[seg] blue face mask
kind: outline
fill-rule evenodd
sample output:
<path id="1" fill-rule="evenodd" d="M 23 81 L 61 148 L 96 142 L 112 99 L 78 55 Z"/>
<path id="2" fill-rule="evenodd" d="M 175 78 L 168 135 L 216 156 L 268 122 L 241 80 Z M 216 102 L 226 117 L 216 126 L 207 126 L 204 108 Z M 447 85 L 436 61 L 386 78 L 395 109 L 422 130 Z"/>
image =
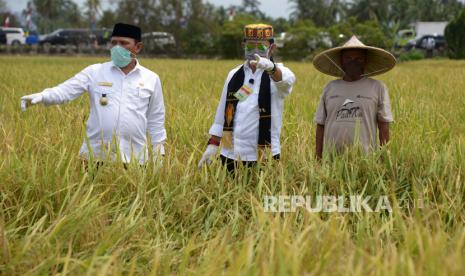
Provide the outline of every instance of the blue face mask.
<path id="1" fill-rule="evenodd" d="M 117 45 L 111 48 L 111 58 L 113 62 L 117 67 L 122 68 L 126 67 L 131 61 L 132 60 L 131 53 L 131 52 L 124 48 L 118 45 Z"/>

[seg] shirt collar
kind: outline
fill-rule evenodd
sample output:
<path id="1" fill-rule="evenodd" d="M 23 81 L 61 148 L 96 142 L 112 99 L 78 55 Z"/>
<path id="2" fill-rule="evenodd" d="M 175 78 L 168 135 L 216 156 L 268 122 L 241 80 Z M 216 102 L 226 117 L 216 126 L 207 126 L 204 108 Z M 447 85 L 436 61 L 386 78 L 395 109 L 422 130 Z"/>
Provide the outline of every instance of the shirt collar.
<path id="1" fill-rule="evenodd" d="M 244 63 L 244 67 L 247 69 L 251 70 L 250 65 L 249 67 L 249 62 L 247 59 Z"/>
<path id="2" fill-rule="evenodd" d="M 137 58 L 136 59 L 136 65 L 134 69 L 135 71 L 136 69 L 139 70 L 141 69 L 141 66 Z"/>
<path id="3" fill-rule="evenodd" d="M 137 71 L 141 69 L 141 66 L 137 58 L 136 59 L 136 65 L 127 75 L 131 74 L 133 72 Z M 112 68 L 116 68 L 115 69 L 120 71 L 122 72 L 121 68 L 117 67 L 113 62 L 111 62 Z"/>
<path id="4" fill-rule="evenodd" d="M 248 69 L 252 75 L 256 75 L 261 73 L 263 70 L 261 69 L 259 69 L 257 68 L 254 74 L 253 72 L 250 66 L 249 67 L 249 62 L 246 60 L 244 63 L 244 67 L 247 71 Z"/>

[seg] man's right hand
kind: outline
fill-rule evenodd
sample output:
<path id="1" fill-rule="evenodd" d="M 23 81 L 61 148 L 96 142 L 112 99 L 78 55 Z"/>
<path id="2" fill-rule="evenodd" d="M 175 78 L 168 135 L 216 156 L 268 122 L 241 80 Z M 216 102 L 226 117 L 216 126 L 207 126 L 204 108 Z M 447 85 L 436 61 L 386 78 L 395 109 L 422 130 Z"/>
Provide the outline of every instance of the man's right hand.
<path id="1" fill-rule="evenodd" d="M 205 164 L 210 165 L 213 161 L 213 157 L 216 153 L 217 154 L 219 148 L 217 145 L 209 144 L 200 161 L 198 164 L 199 170 Z"/>
<path id="2" fill-rule="evenodd" d="M 24 111 L 25 111 L 29 104 L 30 105 L 34 105 L 42 102 L 43 101 L 43 97 L 42 93 L 34 93 L 36 94 L 32 94 L 21 97 L 21 110 Z"/>

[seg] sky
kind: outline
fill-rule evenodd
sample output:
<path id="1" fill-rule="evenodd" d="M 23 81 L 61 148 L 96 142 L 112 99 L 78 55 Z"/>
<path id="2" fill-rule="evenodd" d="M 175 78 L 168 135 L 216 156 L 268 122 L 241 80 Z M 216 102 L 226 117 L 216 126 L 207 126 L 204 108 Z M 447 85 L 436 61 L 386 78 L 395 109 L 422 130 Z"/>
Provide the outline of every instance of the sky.
<path id="1" fill-rule="evenodd" d="M 262 9 L 265 14 L 274 18 L 283 17 L 287 19 L 291 11 L 291 4 L 288 3 L 288 0 L 260 0 Z M 18 12 L 22 10 L 26 7 L 28 0 L 6 0 L 7 7 L 14 12 Z M 242 2 L 242 0 L 203 0 L 218 6 L 230 7 L 228 6 L 232 5 L 240 5 Z M 104 9 L 110 6 L 111 0 L 101 0 Z M 85 0 L 72 0 L 76 3 L 81 6 L 82 6 Z"/>

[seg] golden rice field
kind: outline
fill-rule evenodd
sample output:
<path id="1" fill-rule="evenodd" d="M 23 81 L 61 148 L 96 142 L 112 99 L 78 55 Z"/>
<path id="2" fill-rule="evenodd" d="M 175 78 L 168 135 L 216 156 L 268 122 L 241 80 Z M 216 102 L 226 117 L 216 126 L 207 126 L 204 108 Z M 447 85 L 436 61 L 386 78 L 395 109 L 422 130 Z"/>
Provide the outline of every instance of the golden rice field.
<path id="1" fill-rule="evenodd" d="M 207 135 L 227 72 L 240 61 L 217 61 L 142 59 L 142 64 L 158 73 L 162 79 L 166 106 L 168 135 L 167 154 L 162 164 L 152 164 L 145 169 L 132 165 L 125 171 L 119 163 L 107 163 L 98 170 L 83 171 L 77 154 L 85 133 L 85 122 L 89 111 L 87 95 L 66 105 L 49 107 L 35 106 L 21 113 L 19 97 L 56 85 L 92 63 L 104 61 L 104 58 L 64 57 L 14 57 L 0 56 L 0 275 L 46 274 L 151 275 L 237 275 L 465 275 L 465 62 L 438 60 L 404 63 L 379 78 L 389 86 L 395 122 L 391 127 L 391 142 L 388 147 L 372 155 L 362 156 L 353 151 L 319 163 L 314 158 L 315 127 L 312 121 L 322 88 L 330 78 L 318 73 L 310 63 L 286 63 L 298 77 L 293 93 L 286 101 L 282 139 L 282 160 L 254 169 L 250 174 L 240 173 L 232 179 L 218 163 L 200 172 L 197 163 L 206 146 Z M 374 197 L 387 196 L 394 205 L 393 212 L 313 213 L 301 208 L 289 213 L 264 213 L 263 198 L 268 195 L 368 195 Z"/>

